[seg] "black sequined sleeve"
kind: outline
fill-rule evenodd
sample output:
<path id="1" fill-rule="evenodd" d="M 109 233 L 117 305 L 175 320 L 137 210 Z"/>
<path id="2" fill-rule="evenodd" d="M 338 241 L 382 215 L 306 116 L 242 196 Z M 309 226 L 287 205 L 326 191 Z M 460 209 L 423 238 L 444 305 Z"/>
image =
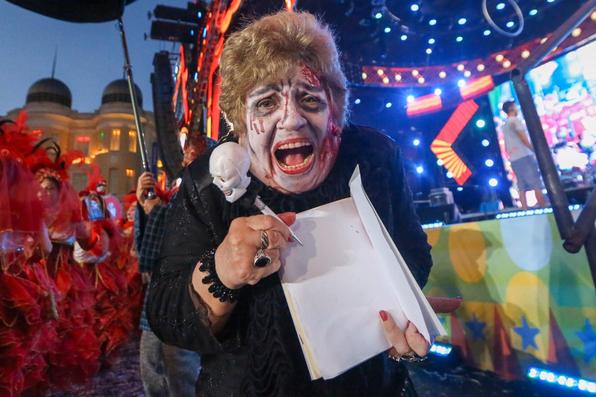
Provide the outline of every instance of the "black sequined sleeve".
<path id="1" fill-rule="evenodd" d="M 222 348 L 220 341 L 211 333 L 206 306 L 192 295 L 191 283 L 193 271 L 202 253 L 214 245 L 212 233 L 203 216 L 204 210 L 192 173 L 187 169 L 184 173 L 182 185 L 172 202 L 167 216 L 165 234 L 157 270 L 153 272 L 146 309 L 148 320 L 152 330 L 160 339 L 166 343 L 205 354 L 212 354 L 220 352 Z"/>
<path id="2" fill-rule="evenodd" d="M 427 241 L 427 237 L 422 228 L 418 217 L 415 211 L 411 192 L 405 174 L 403 162 L 399 148 L 395 145 L 394 159 L 392 167 L 391 177 L 393 188 L 391 192 L 393 196 L 392 200 L 395 205 L 394 218 L 395 232 L 393 237 L 396 245 L 421 288 L 426 284 L 432 265 L 432 258 L 430 254 L 431 248 Z"/>

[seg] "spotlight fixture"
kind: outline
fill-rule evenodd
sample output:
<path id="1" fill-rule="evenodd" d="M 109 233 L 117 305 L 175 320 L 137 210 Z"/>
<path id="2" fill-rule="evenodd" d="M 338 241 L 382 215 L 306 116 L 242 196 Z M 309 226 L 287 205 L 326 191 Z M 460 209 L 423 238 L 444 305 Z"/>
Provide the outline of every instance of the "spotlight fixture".
<path id="1" fill-rule="evenodd" d="M 397 81 L 398 82 L 402 80 L 402 78 L 401 74 L 395 74 L 394 78 L 396 82 Z"/>
<path id="2" fill-rule="evenodd" d="M 476 68 L 477 70 L 477 71 L 481 72 L 485 70 L 485 65 L 483 64 L 478 64 Z"/>
<path id="3" fill-rule="evenodd" d="M 430 19 L 428 22 L 429 25 L 431 26 L 435 26 L 437 24 L 437 20 L 435 19 Z"/>
<path id="4" fill-rule="evenodd" d="M 507 60 L 505 60 L 502 65 L 503 67 L 503 68 L 507 69 L 507 68 L 511 67 L 511 61 Z"/>
<path id="5" fill-rule="evenodd" d="M 489 36 L 491 33 L 492 32 L 488 29 L 486 29 L 485 31 L 484 29 L 483 35 L 485 36 Z"/>
<path id="6" fill-rule="evenodd" d="M 406 41 L 408 37 L 406 34 L 402 34 L 400 37 L 401 41 Z"/>
<path id="7" fill-rule="evenodd" d="M 427 55 L 428 55 L 432 54 L 432 50 L 431 48 L 427 48 L 425 51 Z"/>
<path id="8" fill-rule="evenodd" d="M 440 96 L 442 94 L 442 90 L 440 88 L 436 88 L 434 91 L 434 93 L 436 96 Z"/>
<path id="9" fill-rule="evenodd" d="M 466 24 L 467 20 L 468 19 L 461 17 L 463 18 L 459 18 L 458 20 L 458 24 L 460 25 L 462 25 Z"/>
<path id="10" fill-rule="evenodd" d="M 423 76 L 420 76 L 417 81 L 418 81 L 419 84 L 424 84 L 425 80 Z"/>
<path id="11" fill-rule="evenodd" d="M 436 163 L 438 166 L 442 166 L 444 164 L 443 160 L 439 159 L 438 159 Z"/>
<path id="12" fill-rule="evenodd" d="M 502 62 L 504 60 L 504 56 L 502 54 L 498 54 L 495 58 L 496 62 Z"/>
<path id="13" fill-rule="evenodd" d="M 364 72 L 362 72 L 362 76 L 361 74 L 362 80 L 366 80 L 367 78 L 367 74 Z"/>
<path id="14" fill-rule="evenodd" d="M 579 37 L 581 35 L 582 31 L 582 29 L 578 27 L 579 28 L 574 29 L 571 34 L 574 37 Z"/>
<path id="15" fill-rule="evenodd" d="M 445 71 L 440 71 L 439 73 L 439 77 L 442 79 L 446 78 L 447 75 Z"/>
<path id="16" fill-rule="evenodd" d="M 436 40 L 433 38 L 429 38 L 428 40 L 428 44 L 430 45 L 435 44 Z"/>
<path id="17" fill-rule="evenodd" d="M 509 21 L 506 23 L 506 27 L 509 28 L 513 28 L 515 24 L 513 21 Z"/>
<path id="18" fill-rule="evenodd" d="M 378 11 L 374 13 L 374 18 L 377 19 L 381 19 L 383 15 L 380 11 Z"/>
<path id="19" fill-rule="evenodd" d="M 389 27 L 385 27 L 384 30 L 385 33 L 389 33 L 391 32 L 391 28 Z"/>
<path id="20" fill-rule="evenodd" d="M 521 56 L 521 57 L 525 59 L 529 57 L 530 55 L 530 51 L 526 49 L 527 50 L 522 51 Z"/>
<path id="21" fill-rule="evenodd" d="M 384 73 L 383 69 L 377 69 L 377 74 L 380 76 L 382 76 Z"/>
<path id="22" fill-rule="evenodd" d="M 503 10 L 505 8 L 505 4 L 501 2 L 502 3 L 498 3 L 496 6 L 496 9 L 499 10 Z"/>
<path id="23" fill-rule="evenodd" d="M 391 102 L 387 102 L 385 105 L 386 108 L 390 108 L 392 107 L 392 103 Z"/>
<path id="24" fill-rule="evenodd" d="M 476 127 L 479 128 L 484 128 L 486 124 L 485 120 L 482 119 L 478 119 L 476 122 Z"/>
<path id="25" fill-rule="evenodd" d="M 456 38 L 456 42 L 461 42 L 463 41 L 463 37 L 461 36 L 457 36 Z"/>
<path id="26" fill-rule="evenodd" d="M 464 73 L 463 73 L 466 78 L 469 78 L 471 76 L 471 72 L 469 70 L 465 70 Z"/>
<path id="27" fill-rule="evenodd" d="M 384 84 L 388 84 L 389 83 L 389 79 L 386 75 L 382 80 Z"/>
<path id="28" fill-rule="evenodd" d="M 421 142 L 420 139 L 416 138 L 412 141 L 412 144 L 415 146 L 419 146 Z"/>
<path id="29" fill-rule="evenodd" d="M 487 139 L 483 139 L 481 142 L 482 146 L 484 147 L 488 147 L 490 145 L 490 141 Z"/>
<path id="30" fill-rule="evenodd" d="M 418 4 L 415 3 L 410 5 L 410 9 L 412 12 L 416 12 L 419 11 L 420 7 Z"/>
<path id="31" fill-rule="evenodd" d="M 490 178 L 488 182 L 489 186 L 494 187 L 496 187 L 498 184 L 498 180 L 495 178 Z"/>
<path id="32" fill-rule="evenodd" d="M 488 167 L 493 167 L 494 165 L 494 161 L 492 159 L 488 159 L 485 161 L 485 165 Z"/>
<path id="33" fill-rule="evenodd" d="M 529 11 L 529 15 L 531 16 L 535 16 L 538 12 L 538 10 L 536 9 L 532 9 Z"/>
<path id="34" fill-rule="evenodd" d="M 457 70 L 461 72 L 464 71 L 465 67 L 464 64 L 458 64 L 457 66 Z"/>
<path id="35" fill-rule="evenodd" d="M 407 98 L 406 97 L 408 103 L 414 102 L 415 101 L 415 97 L 412 95 L 408 95 Z"/>
<path id="36" fill-rule="evenodd" d="M 459 186 L 457 187 L 457 191 L 461 192 L 462 190 L 463 192 L 463 187 Z"/>
<path id="37" fill-rule="evenodd" d="M 357 98 L 356 98 L 354 102 L 354 104 L 358 105 L 359 104 L 361 103 L 361 99 Z"/>
<path id="38" fill-rule="evenodd" d="M 544 44 L 548 39 L 548 37 L 544 37 L 540 40 L 540 44 Z"/>
<path id="39" fill-rule="evenodd" d="M 413 70 L 412 70 L 411 74 L 413 75 L 411 76 L 417 77 L 419 75 L 419 71 L 415 69 Z"/>
<path id="40" fill-rule="evenodd" d="M 416 171 L 418 174 L 422 174 L 424 172 L 424 168 L 422 166 L 418 166 L 416 167 Z"/>
<path id="41" fill-rule="evenodd" d="M 466 82 L 464 79 L 459 79 L 457 83 L 458 87 L 461 88 L 465 86 Z"/>

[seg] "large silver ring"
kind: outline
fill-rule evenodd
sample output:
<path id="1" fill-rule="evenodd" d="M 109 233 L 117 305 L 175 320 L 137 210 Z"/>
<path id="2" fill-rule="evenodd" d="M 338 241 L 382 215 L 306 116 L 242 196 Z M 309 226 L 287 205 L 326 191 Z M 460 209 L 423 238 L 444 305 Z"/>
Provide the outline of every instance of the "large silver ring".
<path id="1" fill-rule="evenodd" d="M 427 356 L 420 356 L 414 352 L 404 354 L 395 356 L 390 354 L 389 353 L 389 358 L 393 360 L 393 361 L 400 362 L 402 361 L 407 362 L 419 362 L 427 360 Z"/>
<path id="2" fill-rule="evenodd" d="M 267 231 L 261 231 L 261 250 L 264 250 L 268 248 L 270 243 L 269 238 Z"/>
<path id="3" fill-rule="evenodd" d="M 258 249 L 253 262 L 255 267 L 265 267 L 272 263 L 272 258 L 267 255 L 266 255 L 263 249 Z"/>
<path id="4" fill-rule="evenodd" d="M 417 363 L 426 360 L 428 356 L 424 356 L 422 357 L 417 354 L 413 352 L 409 352 L 411 353 L 401 354 L 396 356 L 389 354 L 389 358 L 396 362 L 404 361 L 410 363 Z"/>

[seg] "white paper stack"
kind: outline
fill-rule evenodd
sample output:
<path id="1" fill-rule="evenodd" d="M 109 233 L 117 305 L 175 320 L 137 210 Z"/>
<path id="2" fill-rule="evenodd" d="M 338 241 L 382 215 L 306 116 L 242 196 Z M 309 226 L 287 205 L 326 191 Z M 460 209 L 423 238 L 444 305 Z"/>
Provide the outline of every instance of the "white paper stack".
<path id="1" fill-rule="evenodd" d="M 391 347 L 384 336 L 379 318 L 379 310 L 389 311 L 402 330 L 409 319 L 428 341 L 439 335 L 445 335 L 445 331 L 416 282 L 365 193 L 362 186 L 359 170 L 357 167 L 350 181 L 351 197 L 298 214 L 292 229 L 303 240 L 304 246 L 294 245 L 285 251 L 283 257 L 284 265 L 280 273 L 283 288 L 312 379 L 331 379 L 364 361 L 386 350 Z"/>

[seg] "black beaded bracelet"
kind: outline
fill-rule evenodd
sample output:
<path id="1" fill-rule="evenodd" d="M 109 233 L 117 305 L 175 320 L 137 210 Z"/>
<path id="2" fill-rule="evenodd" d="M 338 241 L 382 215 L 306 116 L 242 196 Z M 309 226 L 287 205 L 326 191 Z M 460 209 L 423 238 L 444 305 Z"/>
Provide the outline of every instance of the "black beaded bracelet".
<path id="1" fill-rule="evenodd" d="M 232 303 L 238 300 L 240 294 L 240 290 L 234 290 L 227 287 L 223 284 L 216 273 L 215 264 L 215 249 L 210 249 L 203 254 L 199 261 L 200 262 L 199 271 L 208 273 L 209 274 L 202 279 L 202 284 L 209 285 L 208 290 L 213 296 L 223 302 L 228 302 Z"/>

